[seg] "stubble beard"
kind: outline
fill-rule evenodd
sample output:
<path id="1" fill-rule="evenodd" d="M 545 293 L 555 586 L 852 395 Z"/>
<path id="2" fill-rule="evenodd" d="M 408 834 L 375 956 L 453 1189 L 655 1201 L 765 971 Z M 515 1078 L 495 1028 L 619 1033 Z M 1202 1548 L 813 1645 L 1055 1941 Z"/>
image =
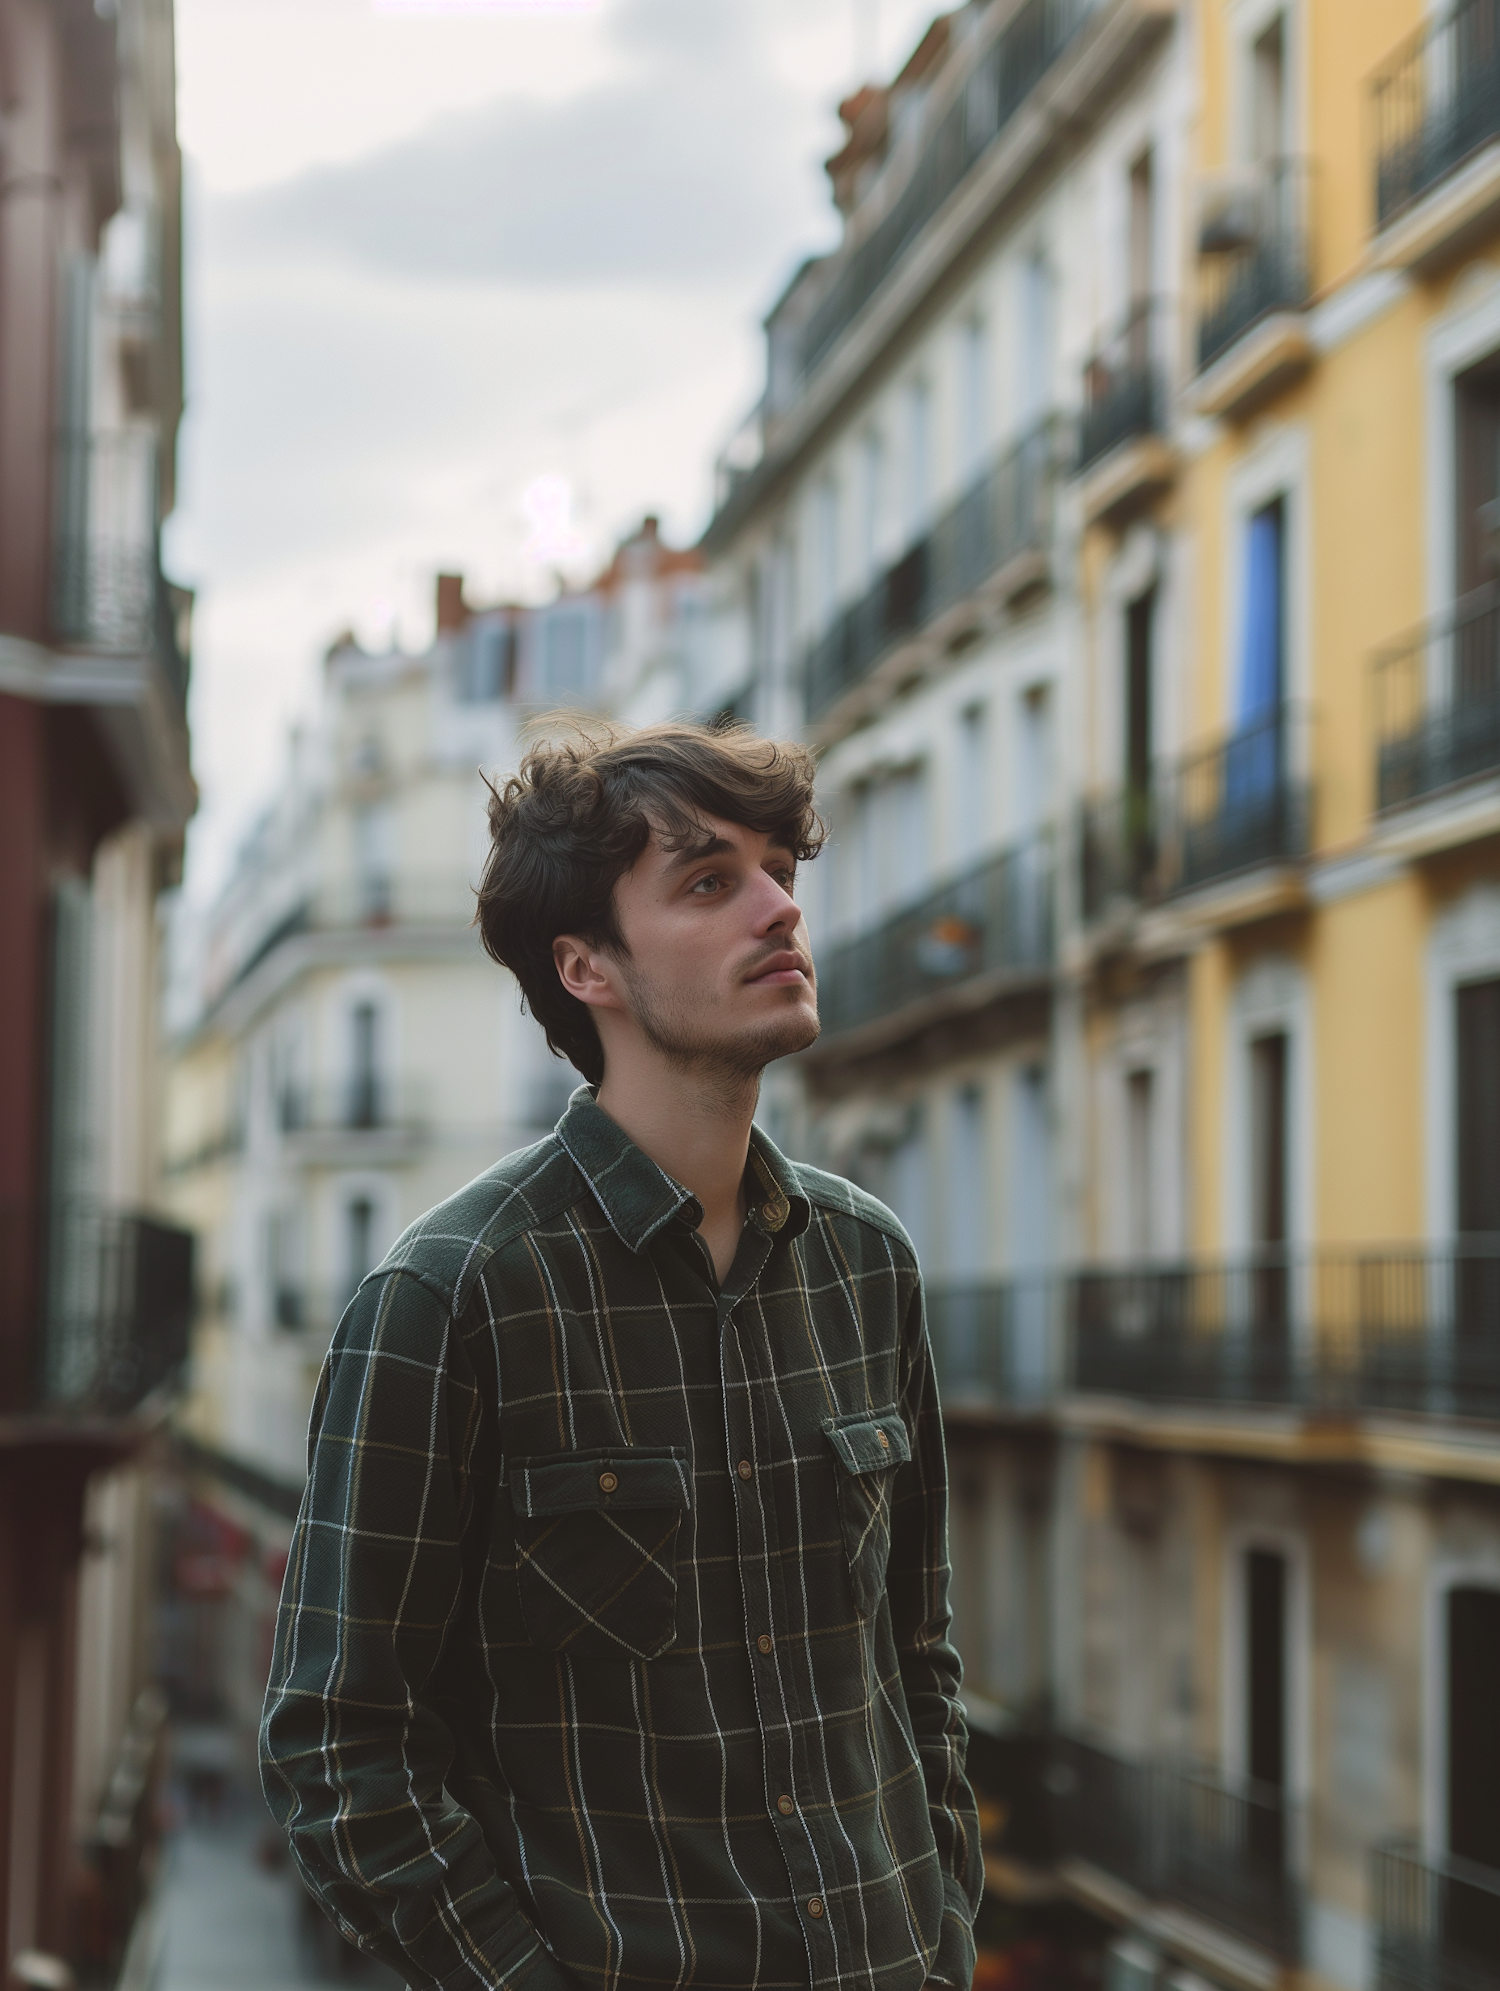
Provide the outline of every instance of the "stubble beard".
<path id="1" fill-rule="evenodd" d="M 712 1028 L 712 1011 L 678 993 L 664 995 L 633 964 L 621 963 L 633 1014 L 650 1046 L 676 1069 L 695 1075 L 728 1098 L 741 1098 L 746 1091 L 757 1092 L 763 1071 L 769 1063 L 810 1046 L 820 1033 L 819 1020 L 801 1002 L 788 1004 L 753 1027 L 716 1036 Z"/>

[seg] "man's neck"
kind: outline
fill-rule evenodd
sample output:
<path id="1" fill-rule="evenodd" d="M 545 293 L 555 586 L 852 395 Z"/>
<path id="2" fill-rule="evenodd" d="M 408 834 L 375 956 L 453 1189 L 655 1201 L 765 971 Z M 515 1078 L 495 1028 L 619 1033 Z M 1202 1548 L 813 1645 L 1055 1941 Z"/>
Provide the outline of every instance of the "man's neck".
<path id="1" fill-rule="evenodd" d="M 642 1061 L 607 1070 L 596 1102 L 647 1156 L 696 1197 L 704 1212 L 702 1231 L 721 1279 L 727 1274 L 744 1216 L 743 1184 L 752 1121 L 758 1098 L 758 1080 L 706 1074 L 678 1067 L 664 1060 Z"/>

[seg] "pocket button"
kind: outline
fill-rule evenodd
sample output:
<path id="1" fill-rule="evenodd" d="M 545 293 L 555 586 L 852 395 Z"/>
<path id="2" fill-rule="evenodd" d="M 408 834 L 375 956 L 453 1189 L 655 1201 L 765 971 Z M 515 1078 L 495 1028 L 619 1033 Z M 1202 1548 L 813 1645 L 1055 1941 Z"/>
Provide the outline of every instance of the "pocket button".
<path id="1" fill-rule="evenodd" d="M 879 1444 L 883 1450 L 889 1450 L 890 1444 L 890 1440 L 888 1434 L 882 1429 L 877 1431 L 877 1439 Z"/>
<path id="2" fill-rule="evenodd" d="M 600 1475 L 598 1484 L 602 1492 L 609 1495 L 618 1489 L 618 1479 L 616 1474 L 610 1471 L 605 1471 Z"/>

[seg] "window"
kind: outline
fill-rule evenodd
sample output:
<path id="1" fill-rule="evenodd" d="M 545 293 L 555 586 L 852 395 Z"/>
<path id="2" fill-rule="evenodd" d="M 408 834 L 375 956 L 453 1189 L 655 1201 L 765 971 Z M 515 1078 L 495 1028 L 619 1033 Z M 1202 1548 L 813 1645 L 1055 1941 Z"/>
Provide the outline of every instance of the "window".
<path id="1" fill-rule="evenodd" d="M 379 803 L 357 809 L 354 819 L 354 848 L 358 915 L 362 920 L 373 923 L 383 922 L 391 916 L 394 831 L 393 815 L 389 804 Z"/>
<path id="2" fill-rule="evenodd" d="M 967 481 L 976 474 L 983 459 L 988 432 L 988 333 L 985 323 L 976 317 L 965 321 L 960 334 L 957 458 Z"/>
<path id="3" fill-rule="evenodd" d="M 1250 76 L 1249 136 L 1250 156 L 1255 163 L 1268 165 L 1286 156 L 1289 151 L 1285 16 L 1278 14 L 1254 42 L 1251 51 Z"/>
<path id="4" fill-rule="evenodd" d="M 346 1289 L 351 1296 L 374 1265 L 375 1207 L 372 1198 L 366 1194 L 357 1194 L 349 1199 L 345 1207 L 345 1235 Z"/>
<path id="5" fill-rule="evenodd" d="M 952 1100 L 951 1143 L 947 1201 L 949 1216 L 949 1277 L 956 1281 L 975 1281 L 982 1275 L 985 1260 L 986 1214 L 983 1093 L 976 1084 L 961 1086 Z"/>
<path id="6" fill-rule="evenodd" d="M 555 605 L 536 616 L 536 691 L 544 698 L 584 697 L 594 689 L 600 640 L 597 605 L 581 601 Z"/>
<path id="7" fill-rule="evenodd" d="M 1018 411 L 1022 428 L 1030 428 L 1046 414 L 1051 400 L 1053 303 L 1051 271 L 1043 253 L 1039 249 L 1023 259 L 1020 276 Z"/>
<path id="8" fill-rule="evenodd" d="M 878 431 L 871 429 L 863 435 L 860 451 L 860 551 L 862 571 L 867 582 L 872 581 L 878 571 L 882 541 L 885 467 L 883 439 Z"/>
<path id="9" fill-rule="evenodd" d="M 380 1075 L 379 1011 L 374 1002 L 366 1000 L 356 1004 L 350 1012 L 350 1073 L 346 1123 L 352 1128 L 372 1128 L 381 1124 L 382 1106 Z"/>
<path id="10" fill-rule="evenodd" d="M 1286 1555 L 1269 1548 L 1251 1547 L 1244 1556 L 1244 1764 L 1257 1800 L 1248 1816 L 1248 1852 L 1255 1866 L 1281 1868 L 1285 1859 L 1284 1796 L 1288 1781 L 1289 1669 L 1288 1665 L 1289 1577 Z"/>
<path id="11" fill-rule="evenodd" d="M 1128 287 L 1133 323 L 1141 313 L 1154 292 L 1155 254 L 1154 216 L 1155 212 L 1153 153 L 1148 147 L 1130 165 L 1128 187 Z"/>
<path id="12" fill-rule="evenodd" d="M 462 702 L 475 703 L 495 702 L 505 696 L 511 688 L 514 665 L 514 628 L 507 622 L 480 618 L 472 621 L 466 633 L 460 660 L 459 695 Z"/>
<path id="13" fill-rule="evenodd" d="M 1285 502 L 1280 496 L 1256 511 L 1248 520 L 1246 530 L 1244 595 L 1238 682 L 1234 716 L 1235 731 L 1264 730 L 1278 715 L 1284 696 L 1285 615 Z"/>
<path id="14" fill-rule="evenodd" d="M 1500 560 L 1500 359 L 1491 359 L 1454 381 L 1456 497 L 1456 591 L 1460 596 L 1495 580 Z M 1453 688 L 1462 696 L 1463 678 L 1477 675 L 1463 656 L 1456 657 L 1461 682 Z M 1488 621 L 1480 625 L 1489 641 L 1472 647 L 1493 653 L 1493 638 Z M 1493 685 L 1493 663 L 1488 681 Z"/>
<path id="15" fill-rule="evenodd" d="M 1495 1685 L 1500 1676 L 1500 1588 L 1463 1586 L 1450 1589 L 1446 1597 L 1447 1690 L 1446 1779 L 1446 1851 L 1500 1871 L 1500 1701 Z M 1490 1939 L 1480 1953 L 1500 1955 L 1500 1898 L 1482 1902 L 1489 1915 Z"/>
<path id="16" fill-rule="evenodd" d="M 1269 1370 L 1268 1380 L 1278 1380 L 1286 1362 L 1289 1327 L 1289 1270 L 1285 1248 L 1288 1237 L 1289 1040 L 1285 1032 L 1275 1031 L 1255 1037 L 1249 1045 L 1250 1239 L 1256 1261 L 1251 1274 L 1252 1321 L 1256 1360 Z"/>
<path id="17" fill-rule="evenodd" d="M 1152 774 L 1154 715 L 1154 643 L 1156 592 L 1154 585 L 1128 604 L 1125 614 L 1125 706 L 1124 773 L 1126 790 L 1133 798 L 1149 795 Z"/>
<path id="18" fill-rule="evenodd" d="M 931 501 L 931 396 L 927 380 L 919 378 L 910 383 L 906 396 L 905 522 L 908 539 L 916 539 L 927 527 Z"/>
<path id="19" fill-rule="evenodd" d="M 987 825 L 987 712 L 983 704 L 973 704 L 960 714 L 955 803 L 955 839 L 960 864 L 972 863 L 983 852 Z"/>
<path id="20" fill-rule="evenodd" d="M 1129 1257 L 1138 1263 L 1151 1259 L 1156 1249 L 1155 1192 L 1154 1188 L 1156 1091 L 1155 1073 L 1148 1068 L 1131 1071 L 1126 1077 L 1126 1181 L 1126 1247 Z"/>
<path id="21" fill-rule="evenodd" d="M 820 621 L 827 623 L 836 611 L 840 597 L 840 497 L 838 485 L 832 477 L 827 477 L 817 485 L 814 498 L 814 571 Z"/>
<path id="22" fill-rule="evenodd" d="M 1035 835 L 1049 818 L 1051 797 L 1052 713 L 1050 686 L 1038 685 L 1029 688 L 1020 699 L 1016 754 L 1016 798 L 1017 832 L 1023 838 Z"/>

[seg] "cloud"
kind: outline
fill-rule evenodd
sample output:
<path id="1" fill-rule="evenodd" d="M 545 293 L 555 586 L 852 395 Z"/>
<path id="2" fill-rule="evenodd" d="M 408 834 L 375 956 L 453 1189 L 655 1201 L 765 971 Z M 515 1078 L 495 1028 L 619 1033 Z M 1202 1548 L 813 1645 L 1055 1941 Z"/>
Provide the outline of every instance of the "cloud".
<path id="1" fill-rule="evenodd" d="M 560 103 L 513 96 L 447 118 L 419 134 L 346 164 L 313 169 L 277 186 L 214 202 L 218 253 L 235 259 L 333 261 L 418 281 L 544 285 L 696 285 L 767 267 L 787 254 L 786 216 L 806 206 L 805 121 L 789 92 L 770 75 L 732 7 L 692 0 L 638 0 L 615 17 L 612 34 L 624 59 L 616 76 Z"/>

